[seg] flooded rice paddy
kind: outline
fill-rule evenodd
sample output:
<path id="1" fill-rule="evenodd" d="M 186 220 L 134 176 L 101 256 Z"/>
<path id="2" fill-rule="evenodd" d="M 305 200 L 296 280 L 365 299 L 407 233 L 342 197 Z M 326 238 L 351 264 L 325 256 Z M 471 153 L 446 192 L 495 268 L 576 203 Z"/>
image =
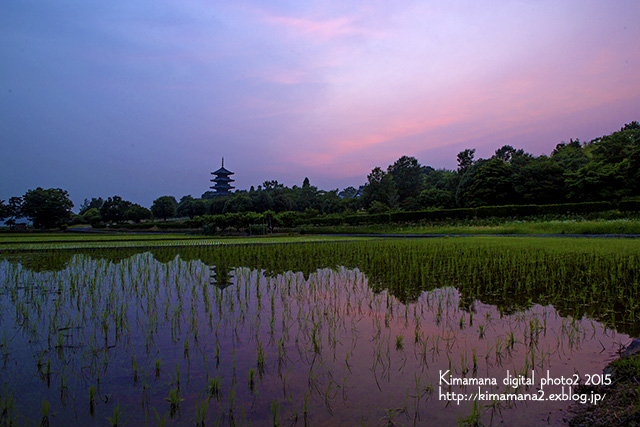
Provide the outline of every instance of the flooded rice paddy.
<path id="1" fill-rule="evenodd" d="M 418 425 L 483 424 L 556 425 L 567 419 L 570 404 L 581 397 L 571 382 L 605 381 L 601 370 L 639 330 L 640 246 L 634 241 L 515 238 L 458 238 L 256 246 L 192 247 L 184 249 L 57 251 L 0 254 L 0 411 L 2 423 L 66 425 L 133 425 Z"/>

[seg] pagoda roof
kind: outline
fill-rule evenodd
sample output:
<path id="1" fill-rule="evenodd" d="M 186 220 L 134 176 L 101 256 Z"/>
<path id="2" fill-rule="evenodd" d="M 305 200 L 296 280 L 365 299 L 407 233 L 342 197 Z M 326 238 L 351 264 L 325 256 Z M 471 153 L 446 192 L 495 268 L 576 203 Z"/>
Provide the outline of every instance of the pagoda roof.
<path id="1" fill-rule="evenodd" d="M 232 172 L 223 167 L 220 168 L 214 172 L 212 172 L 212 174 L 216 174 L 229 175 L 234 174 L 234 172 Z"/>
<path id="2" fill-rule="evenodd" d="M 226 177 L 217 177 L 214 179 L 209 180 L 212 182 L 223 182 L 221 181 L 228 182 L 232 182 L 236 180 Z"/>

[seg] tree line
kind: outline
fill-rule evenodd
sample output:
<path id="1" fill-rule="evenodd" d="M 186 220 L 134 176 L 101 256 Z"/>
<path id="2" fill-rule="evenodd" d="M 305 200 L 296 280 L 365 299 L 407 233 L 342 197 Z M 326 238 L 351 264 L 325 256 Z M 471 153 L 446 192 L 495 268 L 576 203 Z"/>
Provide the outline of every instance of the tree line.
<path id="1" fill-rule="evenodd" d="M 483 206 L 551 204 L 598 201 L 617 201 L 640 196 L 640 124 L 634 120 L 616 132 L 585 143 L 578 140 L 557 144 L 550 155 L 535 156 L 509 145 L 501 147 L 488 159 L 475 159 L 475 149 L 466 149 L 457 154 L 457 170 L 437 169 L 421 165 L 415 157 L 403 156 L 385 169 L 377 166 L 368 174 L 366 183 L 359 188 L 349 187 L 343 190 L 320 190 L 305 178 L 301 186 L 287 187 L 273 179 L 248 190 L 239 190 L 227 196 L 217 196 L 209 190 L 197 198 L 187 195 L 178 200 L 171 196 L 162 196 L 155 200 L 149 209 L 118 197 L 85 199 L 78 214 L 71 214 L 73 205 L 66 190 L 39 188 L 27 191 L 22 197 L 12 197 L 6 202 L 0 199 L 0 219 L 9 219 L 5 222 L 11 226 L 20 218 L 30 218 L 36 228 L 53 228 L 72 223 L 87 223 L 97 226 L 110 223 L 137 222 L 153 219 L 165 220 L 176 217 L 193 218 L 208 215 L 216 216 L 251 212 L 264 214 L 271 219 L 275 213 L 295 212 L 310 217 L 331 214 L 382 213 L 392 211 L 411 211 L 444 208 L 473 208 Z"/>

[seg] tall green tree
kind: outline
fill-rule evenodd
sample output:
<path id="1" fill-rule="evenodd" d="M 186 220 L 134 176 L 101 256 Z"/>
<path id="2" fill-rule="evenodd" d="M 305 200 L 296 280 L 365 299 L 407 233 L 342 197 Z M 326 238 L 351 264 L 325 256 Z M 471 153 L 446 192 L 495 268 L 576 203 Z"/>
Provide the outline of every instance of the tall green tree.
<path id="1" fill-rule="evenodd" d="M 568 196 L 571 200 L 578 201 L 593 201 L 616 200 L 628 195 L 629 190 L 625 182 L 625 168 L 623 163 L 612 163 L 591 161 L 576 172 L 571 172 L 567 174 L 566 182 L 568 190 Z"/>
<path id="2" fill-rule="evenodd" d="M 11 225 L 12 230 L 15 225 L 17 219 L 23 217 L 22 207 L 23 199 L 20 197 L 16 197 L 14 196 L 9 199 L 8 204 L 6 207 L 6 215 L 8 219 L 5 224 Z"/>
<path id="3" fill-rule="evenodd" d="M 512 180 L 514 184 L 514 189 L 520 202 L 528 204 L 548 204 L 561 203 L 566 201 L 564 181 L 564 172 L 558 163 L 545 156 L 540 156 L 531 159 L 524 164 L 513 171 Z"/>
<path id="4" fill-rule="evenodd" d="M 7 213 L 7 208 L 4 200 L 0 200 L 0 221 L 3 221 L 8 216 Z"/>
<path id="5" fill-rule="evenodd" d="M 415 202 L 422 189 L 422 170 L 421 166 L 416 158 L 405 155 L 401 157 L 388 167 L 387 172 L 392 177 L 397 193 L 399 203 L 407 209 L 415 208 Z"/>
<path id="6" fill-rule="evenodd" d="M 28 190 L 22 198 L 22 213 L 28 218 L 33 221 L 34 227 L 46 229 L 59 227 L 65 224 L 70 217 L 73 204 L 69 197 L 68 192 L 59 188 L 54 188 L 44 189 L 39 187 L 34 190 Z"/>
<path id="7" fill-rule="evenodd" d="M 563 143 L 557 144 L 550 157 L 552 161 L 553 161 L 561 167 L 565 173 L 574 172 L 578 170 L 589 162 L 589 158 L 582 146 L 579 140 L 571 140 L 570 143 Z"/>
<path id="8" fill-rule="evenodd" d="M 99 210 L 104 202 L 105 201 L 101 198 L 99 197 L 97 198 L 94 197 L 89 200 L 90 199 L 84 199 L 84 200 L 80 207 L 79 212 L 80 215 L 84 214 L 87 211 L 94 208 Z"/>
<path id="9" fill-rule="evenodd" d="M 138 204 L 132 204 L 125 213 L 125 219 L 138 223 L 143 220 L 147 220 L 152 218 L 152 212 L 148 209 Z"/>
<path id="10" fill-rule="evenodd" d="M 102 217 L 105 222 L 113 222 L 118 223 L 122 222 L 126 220 L 126 213 L 128 209 L 132 206 L 131 202 L 124 200 L 119 196 L 114 196 L 108 198 L 102 205 L 99 210 Z"/>
<path id="11" fill-rule="evenodd" d="M 224 213 L 238 213 L 251 211 L 252 207 L 252 201 L 247 192 L 245 191 L 237 191 L 227 197 L 223 208 Z"/>
<path id="12" fill-rule="evenodd" d="M 515 194 L 511 180 L 511 171 L 509 165 L 502 160 L 495 158 L 487 160 L 482 160 L 477 162 L 466 171 L 460 182 L 456 197 L 457 203 L 463 207 L 473 207 L 509 204 L 514 202 Z"/>
<path id="13" fill-rule="evenodd" d="M 457 159 L 458 167 L 457 171 L 461 174 L 465 172 L 474 164 L 474 157 L 476 149 L 465 149 L 457 154 Z"/>
<path id="14" fill-rule="evenodd" d="M 512 163 L 516 158 L 520 157 L 527 156 L 523 149 L 516 149 L 510 145 L 505 145 L 500 148 L 496 150 L 493 157 L 501 160 L 507 163 Z"/>
<path id="15" fill-rule="evenodd" d="M 163 219 L 164 220 L 175 217 L 177 208 L 177 203 L 176 199 L 172 196 L 162 196 L 152 202 L 151 211 L 154 217 Z"/>
<path id="16" fill-rule="evenodd" d="M 103 219 L 98 208 L 92 208 L 85 211 L 80 217 L 83 223 L 88 223 L 92 226 L 97 226 L 103 222 Z"/>
<path id="17" fill-rule="evenodd" d="M 388 174 L 379 167 L 375 167 L 367 177 L 367 183 L 364 187 L 362 196 L 364 205 L 368 210 L 375 201 L 383 205 L 388 208 L 397 206 L 397 192 L 394 185 L 392 176 Z"/>
<path id="18" fill-rule="evenodd" d="M 319 207 L 318 192 L 317 187 L 311 185 L 308 177 L 305 177 L 303 184 L 301 188 L 297 188 L 296 206 L 296 210 L 300 211 L 304 211 L 308 209 L 316 209 Z"/>

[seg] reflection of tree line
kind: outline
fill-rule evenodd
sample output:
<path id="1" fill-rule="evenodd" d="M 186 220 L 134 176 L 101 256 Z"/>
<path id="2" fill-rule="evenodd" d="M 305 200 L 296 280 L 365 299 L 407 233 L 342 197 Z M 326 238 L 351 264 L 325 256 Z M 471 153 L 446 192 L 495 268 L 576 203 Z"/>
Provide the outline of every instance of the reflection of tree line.
<path id="1" fill-rule="evenodd" d="M 622 256 L 616 258 L 584 253 L 561 256 L 551 253 L 534 253 L 529 250 L 516 251 L 498 247 L 490 248 L 445 245 L 427 246 L 422 242 L 390 241 L 384 242 L 351 242 L 324 244 L 271 245 L 176 248 L 155 248 L 148 251 L 137 249 L 32 252 L 23 254 L 3 254 L 4 259 L 14 263 L 21 262 L 24 267 L 35 272 L 63 270 L 77 253 L 87 254 L 93 258 L 119 263 L 141 253 L 150 252 L 156 261 L 167 264 L 178 258 L 184 261 L 199 261 L 210 267 L 210 283 L 223 289 L 235 283 L 234 270 L 241 267 L 258 270 L 268 277 L 275 277 L 289 271 L 301 272 L 306 280 L 319 269 L 340 267 L 357 268 L 367 277 L 370 288 L 377 293 L 386 290 L 403 303 L 414 301 L 425 291 L 451 286 L 459 289 L 461 309 L 471 311 L 475 300 L 493 305 L 506 314 L 526 309 L 536 304 L 553 305 L 560 314 L 578 319 L 586 316 L 596 319 L 621 332 L 636 336 L 640 333 L 640 316 L 638 304 L 640 289 L 632 284 L 640 282 L 638 257 Z"/>

